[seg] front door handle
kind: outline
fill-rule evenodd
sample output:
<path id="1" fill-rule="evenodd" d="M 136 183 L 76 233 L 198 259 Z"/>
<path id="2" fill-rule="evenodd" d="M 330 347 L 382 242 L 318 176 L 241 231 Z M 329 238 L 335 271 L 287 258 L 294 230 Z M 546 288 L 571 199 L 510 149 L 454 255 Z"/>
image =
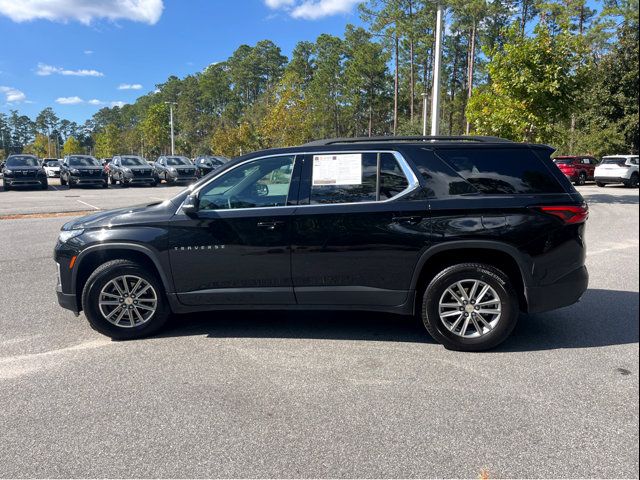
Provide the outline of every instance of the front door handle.
<path id="1" fill-rule="evenodd" d="M 421 222 L 423 218 L 422 216 L 394 216 L 393 218 L 392 216 L 392 221 L 396 223 L 405 223 L 416 224 Z"/>
<path id="2" fill-rule="evenodd" d="M 279 227 L 284 225 L 286 223 L 283 221 L 260 221 L 256 224 L 258 228 L 263 228 L 272 231 Z"/>

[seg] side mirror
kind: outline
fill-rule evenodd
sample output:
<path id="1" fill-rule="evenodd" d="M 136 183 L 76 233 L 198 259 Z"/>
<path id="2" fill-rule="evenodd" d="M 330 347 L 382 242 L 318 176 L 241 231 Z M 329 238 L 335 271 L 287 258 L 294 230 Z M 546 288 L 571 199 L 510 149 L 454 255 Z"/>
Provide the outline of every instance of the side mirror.
<path id="1" fill-rule="evenodd" d="M 182 206 L 182 210 L 187 216 L 192 217 L 197 217 L 197 213 L 199 209 L 199 200 L 197 195 L 189 195 L 185 200 Z"/>

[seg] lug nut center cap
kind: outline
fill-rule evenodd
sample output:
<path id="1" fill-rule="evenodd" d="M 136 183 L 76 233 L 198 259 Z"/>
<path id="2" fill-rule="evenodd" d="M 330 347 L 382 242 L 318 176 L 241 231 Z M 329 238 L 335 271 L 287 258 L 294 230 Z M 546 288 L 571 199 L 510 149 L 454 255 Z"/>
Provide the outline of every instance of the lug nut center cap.
<path id="1" fill-rule="evenodd" d="M 465 307 L 465 311 L 468 313 L 473 313 L 475 310 L 474 306 L 470 304 L 467 304 Z"/>
<path id="2" fill-rule="evenodd" d="M 133 303 L 133 299 L 130 297 L 126 297 L 124 303 L 127 305 L 132 305 Z"/>

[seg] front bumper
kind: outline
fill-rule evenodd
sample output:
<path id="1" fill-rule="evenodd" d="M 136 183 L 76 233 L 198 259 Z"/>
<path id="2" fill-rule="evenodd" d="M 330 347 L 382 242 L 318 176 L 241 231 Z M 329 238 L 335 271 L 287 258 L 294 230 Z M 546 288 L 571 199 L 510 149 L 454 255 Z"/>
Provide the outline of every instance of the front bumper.
<path id="1" fill-rule="evenodd" d="M 586 266 L 583 266 L 562 277 L 552 284 L 534 287 L 525 287 L 525 294 L 528 306 L 527 313 L 539 313 L 571 305 L 577 302 L 587 289 L 589 277 Z"/>
<path id="2" fill-rule="evenodd" d="M 15 186 L 41 186 L 47 184 L 47 177 L 26 177 L 22 178 L 8 177 L 4 177 L 3 180 L 4 184 L 12 187 Z"/>
<path id="3" fill-rule="evenodd" d="M 47 171 L 47 177 L 52 178 L 59 178 L 60 176 L 60 172 L 58 171 Z"/>
<path id="4" fill-rule="evenodd" d="M 76 185 L 107 185 L 107 178 L 103 176 L 88 177 L 78 176 L 70 176 L 69 183 Z"/>
<path id="5" fill-rule="evenodd" d="M 69 294 L 62 292 L 60 285 L 56 289 L 56 293 L 59 305 L 67 310 L 71 310 L 74 314 L 78 315 L 80 310 L 79 307 L 77 297 L 75 294 Z"/>
<path id="6" fill-rule="evenodd" d="M 194 171 L 194 175 L 183 175 L 181 174 L 177 175 L 173 175 L 169 174 L 170 181 L 175 183 L 182 182 L 192 182 L 198 180 L 197 176 Z"/>
<path id="7" fill-rule="evenodd" d="M 123 181 L 127 184 L 153 184 L 157 181 L 155 177 L 151 176 L 137 176 L 133 177 L 125 177 Z"/>

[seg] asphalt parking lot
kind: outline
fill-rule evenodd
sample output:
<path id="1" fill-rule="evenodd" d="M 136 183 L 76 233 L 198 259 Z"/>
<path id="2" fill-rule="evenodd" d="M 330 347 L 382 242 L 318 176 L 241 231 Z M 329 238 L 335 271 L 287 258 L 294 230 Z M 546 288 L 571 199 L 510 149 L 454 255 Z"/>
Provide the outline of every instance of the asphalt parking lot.
<path id="1" fill-rule="evenodd" d="M 74 216 L 49 218 L 46 214 L 12 218 L 19 214 L 84 211 L 157 201 L 172 196 L 180 187 L 88 189 L 0 192 L 0 344 L 0 477 L 366 477 L 638 477 L 638 248 L 638 189 L 579 187 L 592 208 L 587 233 L 590 286 L 581 303 L 554 312 L 522 317 L 512 338 L 495 351 L 479 354 L 451 352 L 432 342 L 415 319 L 368 313 L 222 312 L 175 317 L 158 337 L 132 342 L 113 342 L 91 330 L 85 320 L 59 308 L 54 293 L 56 277 L 52 251 L 60 226 Z"/>

